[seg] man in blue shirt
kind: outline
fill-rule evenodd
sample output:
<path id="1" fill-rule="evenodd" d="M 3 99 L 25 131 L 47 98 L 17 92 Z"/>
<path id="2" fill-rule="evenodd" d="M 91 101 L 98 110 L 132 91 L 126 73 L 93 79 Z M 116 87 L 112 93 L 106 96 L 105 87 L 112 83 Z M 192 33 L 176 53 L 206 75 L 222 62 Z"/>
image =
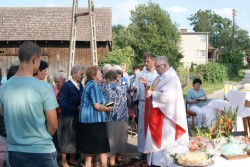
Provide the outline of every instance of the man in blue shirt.
<path id="1" fill-rule="evenodd" d="M 42 53 L 39 46 L 32 42 L 23 42 L 20 46 L 18 53 L 20 64 L 19 68 L 15 76 L 8 80 L 7 83 L 2 86 L 0 90 L 0 112 L 4 112 L 4 119 L 6 127 L 9 158 L 9 163 L 11 167 L 32 167 L 36 166 L 57 167 L 56 154 L 56 150 L 52 140 L 52 136 L 55 132 L 58 125 L 56 113 L 56 109 L 58 105 L 51 86 L 48 83 L 42 82 L 32 76 L 38 70 Z"/>

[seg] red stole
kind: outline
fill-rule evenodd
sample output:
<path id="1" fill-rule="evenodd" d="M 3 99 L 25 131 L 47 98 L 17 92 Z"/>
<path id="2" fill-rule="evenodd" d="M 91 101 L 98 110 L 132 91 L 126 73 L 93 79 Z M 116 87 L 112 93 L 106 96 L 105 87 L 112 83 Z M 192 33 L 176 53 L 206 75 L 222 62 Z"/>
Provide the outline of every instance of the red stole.
<path id="1" fill-rule="evenodd" d="M 164 115 L 162 111 L 158 108 L 153 108 L 152 103 L 152 99 L 150 98 L 145 98 L 144 119 L 144 133 L 146 138 L 147 129 L 149 128 L 151 135 L 152 139 L 157 147 L 157 148 L 161 148 L 162 135 L 162 131 L 163 125 Z M 177 124 L 174 125 L 176 125 L 175 128 L 176 133 L 175 134 L 175 140 L 179 139 L 179 138 L 187 131 Z M 151 90 L 154 91 L 158 85 L 160 81 L 160 78 L 158 77 L 152 87 Z M 146 84 L 145 86 L 145 91 L 146 89 Z"/>
<path id="2" fill-rule="evenodd" d="M 162 135 L 162 131 L 163 125 L 164 115 L 159 108 L 153 108 L 152 105 L 152 99 L 148 98 L 145 99 L 145 103 L 144 122 L 144 133 L 146 138 L 146 135 L 148 126 L 151 133 L 152 138 L 157 148 L 161 148 Z M 179 139 L 179 138 L 187 131 L 177 124 L 174 125 L 176 125 L 175 128 L 176 131 L 175 136 L 175 140 Z"/>
<path id="3" fill-rule="evenodd" d="M 161 146 L 162 135 L 162 131 L 164 115 L 160 110 L 159 108 L 153 108 L 152 105 L 152 99 L 148 98 L 145 99 L 145 104 L 144 121 L 144 133 L 146 137 L 147 130 L 148 126 L 151 133 L 152 138 L 158 148 L 162 147 Z"/>

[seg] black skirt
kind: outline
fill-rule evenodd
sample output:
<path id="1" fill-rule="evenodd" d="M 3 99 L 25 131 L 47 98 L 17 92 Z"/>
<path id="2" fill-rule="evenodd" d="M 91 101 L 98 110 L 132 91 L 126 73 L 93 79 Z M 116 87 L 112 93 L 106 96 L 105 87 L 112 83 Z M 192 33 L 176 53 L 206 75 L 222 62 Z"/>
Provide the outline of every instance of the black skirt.
<path id="1" fill-rule="evenodd" d="M 106 122 L 102 122 L 100 123 L 80 123 L 79 126 L 79 137 L 80 147 L 80 151 L 85 154 L 97 154 L 106 153 L 110 152 L 110 147 L 108 138 L 107 133 L 106 126 Z"/>

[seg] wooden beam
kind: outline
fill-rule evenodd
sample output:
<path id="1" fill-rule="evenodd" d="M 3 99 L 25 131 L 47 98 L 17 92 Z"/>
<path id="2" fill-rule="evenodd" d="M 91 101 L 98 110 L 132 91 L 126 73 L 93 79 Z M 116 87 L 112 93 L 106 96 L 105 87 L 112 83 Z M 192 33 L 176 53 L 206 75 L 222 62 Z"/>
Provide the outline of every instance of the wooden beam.
<path id="1" fill-rule="evenodd" d="M 79 13 L 75 14 L 75 17 L 84 16 L 89 15 L 89 12 L 85 12 L 83 13 Z"/>

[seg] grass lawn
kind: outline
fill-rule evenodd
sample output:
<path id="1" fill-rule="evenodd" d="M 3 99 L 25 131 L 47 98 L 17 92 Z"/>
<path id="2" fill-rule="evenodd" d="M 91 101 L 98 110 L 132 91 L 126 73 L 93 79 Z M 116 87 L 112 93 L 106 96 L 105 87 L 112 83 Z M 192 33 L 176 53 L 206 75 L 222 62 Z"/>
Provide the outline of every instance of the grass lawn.
<path id="1" fill-rule="evenodd" d="M 201 85 L 201 88 L 205 90 L 203 91 L 205 91 L 207 95 L 211 94 L 216 91 L 224 88 L 224 83 L 218 84 L 211 84 L 205 83 Z M 186 96 L 188 90 L 193 88 L 192 84 L 189 84 L 191 85 L 185 87 L 183 90 L 183 95 Z"/>
<path id="2" fill-rule="evenodd" d="M 201 88 L 205 91 L 207 95 L 211 94 L 218 90 L 223 89 L 224 89 L 224 82 L 222 83 L 215 84 L 207 83 L 203 83 L 201 86 Z M 242 70 L 240 71 L 238 76 L 236 76 L 229 78 L 227 82 L 234 82 L 236 83 L 240 81 L 244 78 L 245 73 L 244 70 Z M 183 95 L 186 96 L 188 90 L 193 88 L 192 84 L 192 80 L 190 83 L 190 84 L 183 89 Z"/>

